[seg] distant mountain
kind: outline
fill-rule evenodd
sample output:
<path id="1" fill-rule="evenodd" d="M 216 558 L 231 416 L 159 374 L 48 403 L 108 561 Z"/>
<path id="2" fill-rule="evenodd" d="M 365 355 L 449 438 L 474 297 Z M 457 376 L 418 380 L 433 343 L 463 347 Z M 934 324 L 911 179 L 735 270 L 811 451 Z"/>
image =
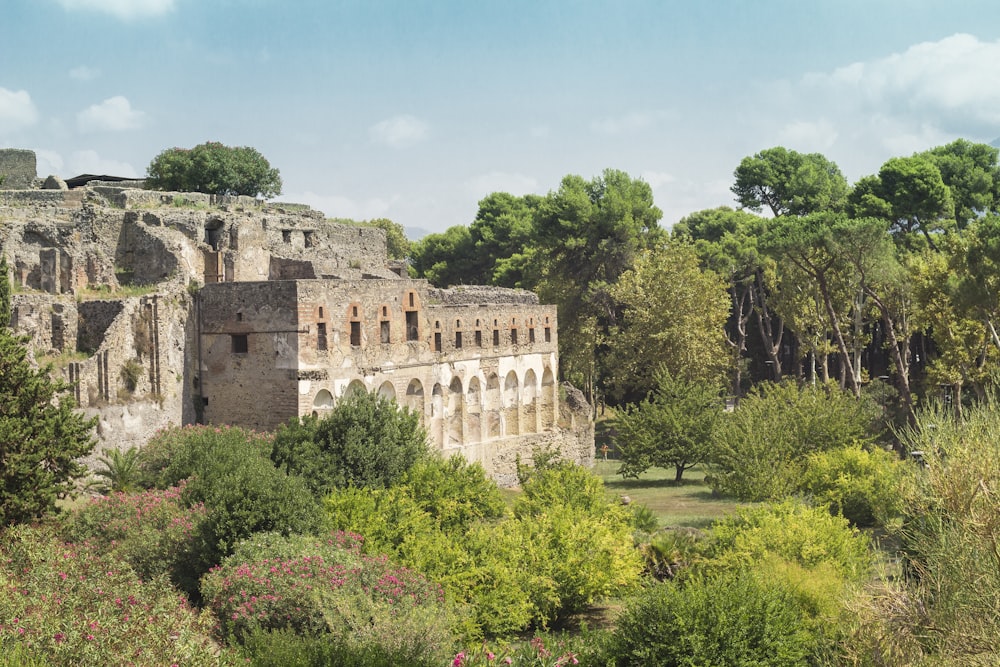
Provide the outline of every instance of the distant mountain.
<path id="1" fill-rule="evenodd" d="M 998 138 L 992 141 L 989 145 L 995 147 L 1000 148 L 1000 137 L 998 137 Z"/>

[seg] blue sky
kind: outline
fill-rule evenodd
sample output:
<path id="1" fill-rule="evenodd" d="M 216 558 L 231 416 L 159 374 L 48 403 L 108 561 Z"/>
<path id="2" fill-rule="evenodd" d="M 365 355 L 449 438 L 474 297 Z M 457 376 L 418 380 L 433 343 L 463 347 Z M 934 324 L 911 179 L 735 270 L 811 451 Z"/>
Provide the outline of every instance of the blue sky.
<path id="1" fill-rule="evenodd" d="M 35 149 L 41 176 L 98 173 L 141 176 L 152 158 L 164 148 L 214 141 L 256 147 L 282 172 L 286 200 L 308 203 L 332 217 L 388 217 L 408 227 L 436 231 L 473 221 L 479 199 L 493 191 L 545 194 L 571 173 L 591 178 L 610 166 L 648 181 L 667 227 L 691 211 L 732 204 L 732 172 L 743 157 L 775 145 L 827 155 L 851 181 L 876 171 L 889 156 L 906 155 L 962 137 L 986 143 L 1000 137 L 1000 9 L 995 0 L 658 0 L 500 0 L 5 0 L 0 35 L 0 146 Z"/>

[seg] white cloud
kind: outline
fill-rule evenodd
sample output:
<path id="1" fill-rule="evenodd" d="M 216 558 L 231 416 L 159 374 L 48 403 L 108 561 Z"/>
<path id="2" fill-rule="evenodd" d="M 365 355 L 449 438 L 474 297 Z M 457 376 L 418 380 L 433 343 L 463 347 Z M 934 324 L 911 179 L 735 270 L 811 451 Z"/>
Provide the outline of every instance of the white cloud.
<path id="1" fill-rule="evenodd" d="M 793 121 L 784 126 L 779 133 L 779 144 L 801 152 L 823 152 L 835 145 L 838 135 L 835 125 L 827 119 L 823 118 L 816 121 Z"/>
<path id="2" fill-rule="evenodd" d="M 54 151 L 43 149 L 35 149 L 36 159 L 36 170 L 39 175 L 44 177 L 50 175 L 63 175 L 64 160 L 60 154 Z"/>
<path id="3" fill-rule="evenodd" d="M 77 114 L 78 127 L 83 131 L 120 131 L 140 128 L 145 124 L 146 114 L 137 110 L 133 110 L 129 101 L 124 96 L 117 96 L 106 99 L 99 104 L 91 106 Z"/>
<path id="4" fill-rule="evenodd" d="M 646 171 L 641 173 L 640 178 L 649 185 L 652 190 L 657 190 L 676 181 L 675 176 L 666 172 Z"/>
<path id="5" fill-rule="evenodd" d="M 398 115 L 377 123 L 369 128 L 369 133 L 372 141 L 394 148 L 401 148 L 413 145 L 425 139 L 428 132 L 427 124 L 412 115 Z"/>
<path id="6" fill-rule="evenodd" d="M 359 200 L 337 195 L 322 195 L 309 191 L 302 193 L 286 193 L 277 198 L 277 201 L 305 204 L 324 213 L 327 217 L 346 218 L 357 220 L 366 220 L 382 217 L 388 217 L 388 212 L 397 199 L 394 195 L 391 199 L 373 198 Z"/>
<path id="7" fill-rule="evenodd" d="M 647 129 L 656 125 L 672 116 L 669 112 L 661 111 L 633 111 L 619 116 L 592 121 L 590 125 L 592 131 L 602 134 L 617 135 L 635 133 Z"/>
<path id="8" fill-rule="evenodd" d="M 65 10 L 95 11 L 107 13 L 124 20 L 160 16 L 173 10 L 176 4 L 175 0 L 58 0 Z"/>
<path id="9" fill-rule="evenodd" d="M 84 65 L 83 65 L 72 68 L 69 72 L 69 77 L 77 81 L 84 82 L 93 80 L 100 76 L 101 72 L 99 69 L 94 68 Z"/>
<path id="10" fill-rule="evenodd" d="M 81 150 L 73 153 L 68 160 L 68 169 L 70 177 L 86 173 L 100 175 L 112 175 L 126 177 L 139 177 L 139 172 L 129 163 L 101 157 L 95 150 Z"/>
<path id="11" fill-rule="evenodd" d="M 861 111 L 886 114 L 921 124 L 931 123 L 950 133 L 977 132 L 1000 134 L 1000 41 L 984 42 L 969 34 L 956 34 L 939 41 L 919 43 L 900 53 L 866 63 L 854 63 L 827 74 L 813 74 L 802 80 L 807 89 L 818 89 L 832 98 L 850 101 Z"/>
<path id="12" fill-rule="evenodd" d="M 38 121 L 38 113 L 30 97 L 29 93 L 23 90 L 13 91 L 0 87 L 0 130 L 14 130 L 33 125 Z"/>
<path id="13" fill-rule="evenodd" d="M 519 173 L 509 173 L 497 171 L 493 171 L 471 178 L 466 182 L 466 186 L 471 193 L 479 198 L 494 192 L 506 192 L 517 196 L 537 192 L 538 182 L 535 178 Z"/>

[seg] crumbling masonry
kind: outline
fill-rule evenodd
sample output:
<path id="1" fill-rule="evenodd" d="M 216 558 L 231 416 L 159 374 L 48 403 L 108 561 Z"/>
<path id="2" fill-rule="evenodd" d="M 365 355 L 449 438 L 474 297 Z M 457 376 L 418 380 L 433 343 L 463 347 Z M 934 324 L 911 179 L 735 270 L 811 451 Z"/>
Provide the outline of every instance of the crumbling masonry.
<path id="1" fill-rule="evenodd" d="M 28 336 L 35 357 L 50 359 L 73 386 L 78 404 L 99 418 L 98 435 L 107 447 L 139 445 L 167 424 L 224 423 L 269 430 L 295 417 L 326 412 L 351 390 L 374 391 L 418 412 L 436 448 L 480 462 L 500 483 L 514 484 L 516 457 L 529 458 L 536 448 L 558 448 L 564 457 L 587 465 L 593 461 L 593 433 L 588 406 L 576 390 L 558 384 L 556 307 L 540 304 L 533 293 L 489 287 L 435 289 L 425 281 L 405 278 L 405 266 L 388 262 L 382 230 L 334 223 L 304 205 L 266 204 L 251 198 L 146 191 L 138 183 L 93 181 L 75 190 L 50 177 L 42 190 L 26 151 L 0 151 L 0 165 L 15 165 L 17 189 L 0 190 L 0 241 L 13 275 L 12 327 Z"/>

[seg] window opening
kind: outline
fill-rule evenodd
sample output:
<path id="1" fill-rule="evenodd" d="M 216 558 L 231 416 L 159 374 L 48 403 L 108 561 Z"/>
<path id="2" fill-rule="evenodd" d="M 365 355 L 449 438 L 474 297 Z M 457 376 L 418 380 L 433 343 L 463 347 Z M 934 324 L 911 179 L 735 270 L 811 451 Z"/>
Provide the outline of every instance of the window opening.
<path id="1" fill-rule="evenodd" d="M 455 334 L 455 346 L 457 349 L 461 349 L 463 345 L 462 336 L 462 332 L 458 330 Z"/>
<path id="2" fill-rule="evenodd" d="M 406 337 L 407 341 L 417 341 L 419 332 L 418 321 L 418 311 L 408 311 L 405 313 L 406 321 Z"/>
<path id="3" fill-rule="evenodd" d="M 386 344 L 390 343 L 390 321 L 382 321 L 380 324 L 380 339 L 381 343 Z"/>
<path id="4" fill-rule="evenodd" d="M 248 353 L 248 336 L 245 334 L 233 334 L 231 337 L 231 345 L 232 353 L 237 354 L 244 354 Z"/>
<path id="5" fill-rule="evenodd" d="M 512 328 L 511 331 L 511 342 L 514 346 L 518 344 L 518 331 L 516 328 Z"/>
<path id="6" fill-rule="evenodd" d="M 529 338 L 529 343 L 535 343 L 535 330 L 536 329 L 532 328 L 528 330 Z"/>
<path id="7" fill-rule="evenodd" d="M 441 352 L 442 348 L 442 341 L 440 332 L 435 332 L 434 337 L 434 350 L 437 352 Z"/>
<path id="8" fill-rule="evenodd" d="M 550 327 L 544 327 L 544 341 L 547 343 L 551 342 L 551 331 Z"/>
<path id="9" fill-rule="evenodd" d="M 327 350 L 327 330 L 326 323 L 317 323 L 317 350 Z"/>
<path id="10" fill-rule="evenodd" d="M 350 322 L 350 342 L 351 346 L 357 347 L 361 346 L 361 322 Z"/>
<path id="11" fill-rule="evenodd" d="M 477 330 L 476 332 L 475 330 L 475 343 L 477 347 L 483 347 L 482 335 L 482 331 L 481 330 Z"/>
<path id="12" fill-rule="evenodd" d="M 494 347 L 498 347 L 500 344 L 500 333 L 498 329 L 493 329 L 493 339 L 492 343 Z"/>

